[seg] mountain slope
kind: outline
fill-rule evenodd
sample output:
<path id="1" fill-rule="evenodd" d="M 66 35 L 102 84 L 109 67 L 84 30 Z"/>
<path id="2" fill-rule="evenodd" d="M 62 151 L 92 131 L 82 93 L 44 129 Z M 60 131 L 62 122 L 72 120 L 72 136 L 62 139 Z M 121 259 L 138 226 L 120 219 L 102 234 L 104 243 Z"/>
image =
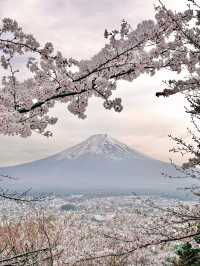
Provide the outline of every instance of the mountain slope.
<path id="1" fill-rule="evenodd" d="M 79 159 L 83 157 L 88 155 L 95 156 L 99 156 L 106 159 L 117 160 L 134 157 L 137 158 L 143 158 L 144 156 L 138 152 L 134 151 L 131 149 L 126 145 L 112 138 L 106 134 L 98 134 L 90 137 L 86 140 L 52 157 L 57 160 L 68 159 Z"/>
<path id="2" fill-rule="evenodd" d="M 162 175 L 163 172 L 173 176 L 177 176 L 175 169 L 169 164 L 156 160 L 144 155 L 139 152 L 134 150 L 105 134 L 101 134 L 92 136 L 79 144 L 68 149 L 62 152 L 47 158 L 29 163 L 17 166 L 1 168 L 0 172 L 6 174 L 20 178 L 12 185 L 17 189 L 32 187 L 34 190 L 67 191 L 65 192 L 76 191 L 136 191 L 165 192 L 170 193 L 176 191 L 177 187 L 187 186 L 191 184 L 191 180 L 170 180 Z"/>

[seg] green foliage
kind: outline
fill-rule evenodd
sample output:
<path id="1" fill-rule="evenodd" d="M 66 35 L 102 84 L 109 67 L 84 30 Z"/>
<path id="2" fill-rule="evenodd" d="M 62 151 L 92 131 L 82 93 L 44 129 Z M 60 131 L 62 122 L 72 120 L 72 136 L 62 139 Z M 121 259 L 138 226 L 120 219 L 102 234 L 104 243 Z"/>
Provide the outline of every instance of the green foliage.
<path id="1" fill-rule="evenodd" d="M 61 210 L 66 211 L 77 211 L 77 207 L 75 205 L 71 204 L 65 204 L 61 206 Z"/>
<path id="2" fill-rule="evenodd" d="M 199 244 L 200 244 L 200 224 L 198 224 L 197 227 L 197 233 L 199 233 L 199 235 L 196 235 L 194 238 L 195 242 Z"/>
<path id="3" fill-rule="evenodd" d="M 176 266 L 200 266 L 200 249 L 199 247 L 195 247 L 191 244 L 192 242 L 191 240 L 191 243 L 187 242 L 187 243 L 180 244 L 175 247 L 175 254 L 176 256 L 169 258 L 168 257 L 167 264 L 165 265 Z M 200 225 L 199 223 L 197 226 L 197 233 L 199 233 L 199 234 L 194 237 L 193 240 L 196 244 L 200 244 Z"/>

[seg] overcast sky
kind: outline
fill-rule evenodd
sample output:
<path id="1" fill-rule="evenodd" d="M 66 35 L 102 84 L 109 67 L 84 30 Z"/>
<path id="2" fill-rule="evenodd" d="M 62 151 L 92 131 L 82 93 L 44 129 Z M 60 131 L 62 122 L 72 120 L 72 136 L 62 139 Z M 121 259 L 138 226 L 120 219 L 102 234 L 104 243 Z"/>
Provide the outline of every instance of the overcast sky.
<path id="1" fill-rule="evenodd" d="M 163 71 L 152 78 L 144 75 L 131 83 L 125 82 L 119 82 L 116 95 L 122 97 L 124 105 L 124 109 L 122 113 L 117 114 L 112 111 L 108 111 L 103 109 L 101 100 L 91 99 L 87 114 L 87 120 L 79 120 L 67 111 L 66 106 L 62 105 L 57 105 L 53 112 L 59 116 L 59 122 L 52 129 L 54 136 L 48 139 L 42 136 L 34 134 L 31 138 L 24 139 L 17 137 L 8 137 L 0 136 L 0 166 L 16 164 L 46 157 L 73 145 L 96 133 L 106 133 L 136 149 L 155 158 L 167 161 L 173 155 L 168 152 L 171 144 L 168 137 L 169 132 L 179 136 L 185 136 L 186 128 L 189 123 L 189 118 L 184 113 L 184 100 L 180 95 L 171 97 L 168 99 L 159 99 L 155 97 L 155 91 L 163 88 L 162 80 L 167 79 L 169 72 Z M 0 0 L 0 18 L 9 17 L 16 19 L 26 32 L 33 33 L 40 42 L 52 41 L 57 49 L 61 50 L 66 56 L 71 56 L 79 59 L 84 58 L 88 58 L 97 52 L 104 44 L 103 32 L 105 28 L 111 29 L 118 28 L 122 19 L 126 19 L 134 28 L 141 20 L 154 17 L 154 5 L 157 1 L 147 0 L 44 0 Z M 179 10 L 184 8 L 184 0 L 165 0 L 168 7 Z M 175 160 L 179 161 L 179 159 L 173 156 Z M 173 76 L 170 72 L 170 78 Z"/>

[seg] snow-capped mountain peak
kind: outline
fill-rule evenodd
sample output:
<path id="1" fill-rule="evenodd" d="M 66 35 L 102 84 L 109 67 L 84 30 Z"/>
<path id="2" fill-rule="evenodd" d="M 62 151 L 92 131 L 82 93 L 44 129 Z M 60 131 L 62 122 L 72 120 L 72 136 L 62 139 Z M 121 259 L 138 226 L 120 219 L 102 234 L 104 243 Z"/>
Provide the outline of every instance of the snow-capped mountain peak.
<path id="1" fill-rule="evenodd" d="M 177 185 L 172 186 L 171 180 L 162 177 L 162 172 L 166 173 L 172 176 L 177 176 L 177 171 L 171 165 L 154 159 L 140 153 L 105 134 L 91 136 L 91 137 L 77 145 L 67 149 L 65 151 L 43 159 L 21 165 L 10 167 L 5 167 L 0 169 L 1 173 L 19 178 L 16 183 L 9 182 L 9 189 L 14 190 L 25 191 L 31 187 L 35 191 L 71 193 L 75 192 L 82 193 L 92 193 L 101 191 L 104 192 L 123 192 L 132 191 L 146 193 L 155 193 L 159 192 L 170 193 L 173 191 L 177 195 L 176 187 L 188 187 L 193 181 L 189 180 L 181 182 L 181 178 L 177 180 Z"/>
<path id="2" fill-rule="evenodd" d="M 98 134 L 90 137 L 84 141 L 79 144 L 72 147 L 60 153 L 55 156 L 55 159 L 59 160 L 68 159 L 77 159 L 84 156 L 88 155 L 93 156 L 99 156 L 103 157 L 107 159 L 113 159 L 113 160 L 117 159 L 121 159 L 131 157 L 138 157 L 141 159 L 143 156 L 139 153 L 132 150 L 127 146 L 116 140 L 110 137 L 109 135 L 105 134 Z"/>

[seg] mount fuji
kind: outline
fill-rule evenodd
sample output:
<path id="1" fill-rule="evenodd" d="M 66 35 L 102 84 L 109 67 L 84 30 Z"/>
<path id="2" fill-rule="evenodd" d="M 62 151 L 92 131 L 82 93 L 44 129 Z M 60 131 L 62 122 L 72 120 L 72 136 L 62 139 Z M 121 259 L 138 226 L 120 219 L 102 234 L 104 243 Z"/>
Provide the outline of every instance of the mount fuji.
<path id="1" fill-rule="evenodd" d="M 0 173 L 16 177 L 16 181 L 10 180 L 10 187 L 17 189 L 22 189 L 31 188 L 35 191 L 70 192 L 89 192 L 102 191 L 109 192 L 142 191 L 148 193 L 177 193 L 177 188 L 191 185 L 191 180 L 181 179 L 171 179 L 164 176 L 162 173 L 172 176 L 177 176 L 178 174 L 174 167 L 169 164 L 152 158 L 143 154 L 112 138 L 106 134 L 98 134 L 90 137 L 79 144 L 47 158 L 20 165 L 0 168 Z"/>

